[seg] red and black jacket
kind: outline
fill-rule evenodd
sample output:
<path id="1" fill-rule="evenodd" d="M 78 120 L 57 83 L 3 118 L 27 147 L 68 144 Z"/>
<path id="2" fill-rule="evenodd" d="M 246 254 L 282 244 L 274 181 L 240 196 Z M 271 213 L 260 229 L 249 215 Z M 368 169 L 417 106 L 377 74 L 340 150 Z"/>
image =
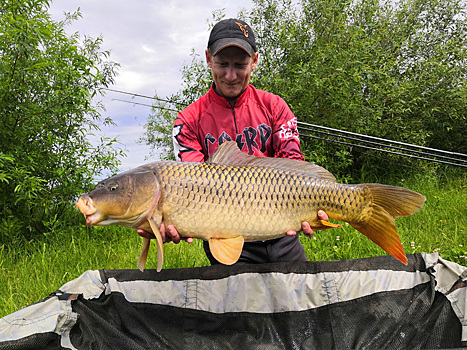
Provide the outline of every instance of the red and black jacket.
<path id="1" fill-rule="evenodd" d="M 177 160 L 204 162 L 223 142 L 232 140 L 236 141 L 241 150 L 251 155 L 286 158 L 304 160 L 300 147 L 296 119 L 285 101 L 276 95 L 257 89 L 253 85 L 248 85 L 247 89 L 240 95 L 233 106 L 224 98 L 218 95 L 212 86 L 207 94 L 203 96 L 178 114 L 174 127 L 173 133 L 174 149 Z"/>

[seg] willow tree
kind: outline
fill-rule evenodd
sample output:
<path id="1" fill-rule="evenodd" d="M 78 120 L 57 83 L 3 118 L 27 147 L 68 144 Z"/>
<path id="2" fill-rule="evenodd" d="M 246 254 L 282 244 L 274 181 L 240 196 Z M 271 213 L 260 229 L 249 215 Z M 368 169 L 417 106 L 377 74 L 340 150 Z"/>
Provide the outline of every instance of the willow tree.
<path id="1" fill-rule="evenodd" d="M 466 133 L 467 129 L 467 34 L 466 3 L 460 0 L 408 0 L 390 1 L 368 0 L 306 0 L 294 5 L 292 1 L 257 0 L 250 19 L 252 27 L 257 28 L 261 60 L 254 83 L 259 87 L 281 95 L 290 105 L 299 120 L 378 137 L 459 152 L 467 153 Z M 309 148 L 317 148 L 316 157 L 321 158 L 331 167 L 341 164 L 347 165 L 353 159 L 348 148 L 313 141 Z M 373 163 L 374 155 L 360 156 L 358 160 Z"/>

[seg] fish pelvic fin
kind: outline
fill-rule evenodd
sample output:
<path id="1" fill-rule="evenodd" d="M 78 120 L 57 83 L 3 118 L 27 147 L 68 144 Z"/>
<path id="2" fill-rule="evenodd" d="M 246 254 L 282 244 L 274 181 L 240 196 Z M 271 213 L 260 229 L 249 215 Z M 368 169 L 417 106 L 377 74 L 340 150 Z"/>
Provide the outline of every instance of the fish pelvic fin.
<path id="1" fill-rule="evenodd" d="M 237 262 L 242 252 L 244 242 L 244 238 L 241 236 L 234 238 L 223 239 L 219 238 L 211 238 L 208 240 L 209 244 L 209 248 L 214 258 L 221 263 L 227 265 L 231 265 Z"/>
<path id="2" fill-rule="evenodd" d="M 156 224 L 154 217 L 150 217 L 149 222 L 150 225 L 154 235 L 156 236 L 157 248 L 157 272 L 160 272 L 162 268 L 164 259 L 163 250 L 163 242 L 162 237 L 159 230 L 159 225 Z"/>
<path id="3" fill-rule="evenodd" d="M 421 209 L 425 201 L 425 197 L 418 193 L 404 188 L 378 184 L 365 184 L 366 188 L 370 190 L 373 201 L 373 205 L 371 209 L 371 214 L 366 222 L 356 223 L 349 223 L 356 229 L 362 233 L 388 253 L 406 265 L 407 265 L 407 258 L 395 227 L 395 218 L 402 216 L 409 216 Z"/>
<path id="4" fill-rule="evenodd" d="M 143 238 L 143 247 L 137 262 L 137 265 L 140 271 L 143 272 L 147 260 L 150 244 L 150 239 L 146 238 Z"/>

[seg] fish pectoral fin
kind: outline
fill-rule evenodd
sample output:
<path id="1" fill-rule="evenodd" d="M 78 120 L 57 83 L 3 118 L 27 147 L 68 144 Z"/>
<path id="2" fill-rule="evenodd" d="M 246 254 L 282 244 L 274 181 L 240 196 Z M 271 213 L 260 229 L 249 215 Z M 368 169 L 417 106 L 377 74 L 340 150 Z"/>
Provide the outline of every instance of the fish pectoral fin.
<path id="1" fill-rule="evenodd" d="M 231 265 L 237 262 L 242 252 L 244 242 L 244 238 L 241 236 L 234 238 L 210 238 L 208 242 L 210 250 L 214 258 L 221 263 L 227 265 Z"/>
<path id="2" fill-rule="evenodd" d="M 321 230 L 329 228 L 342 228 L 343 226 L 339 224 L 334 224 L 330 222 L 323 220 L 319 220 L 316 222 L 312 224 L 311 227 L 313 230 Z"/>
<path id="3" fill-rule="evenodd" d="M 162 237 L 160 233 L 159 228 L 160 225 L 157 225 L 154 218 L 150 216 L 149 223 L 154 234 L 156 238 L 157 248 L 157 272 L 160 272 L 162 268 L 163 264 L 164 257 L 163 254 L 163 242 Z"/>
<path id="4" fill-rule="evenodd" d="M 150 239 L 146 238 L 143 238 L 143 247 L 137 262 L 137 265 L 140 271 L 143 272 L 147 260 L 150 244 Z"/>

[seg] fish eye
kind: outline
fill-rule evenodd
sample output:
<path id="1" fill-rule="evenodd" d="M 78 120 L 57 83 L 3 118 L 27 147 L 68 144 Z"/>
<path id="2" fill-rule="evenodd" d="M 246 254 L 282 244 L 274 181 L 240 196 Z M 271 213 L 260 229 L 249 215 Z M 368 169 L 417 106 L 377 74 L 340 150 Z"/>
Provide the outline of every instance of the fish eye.
<path id="1" fill-rule="evenodd" d="M 118 187 L 118 184 L 117 183 L 113 183 L 108 186 L 108 190 L 111 192 L 116 191 Z"/>

